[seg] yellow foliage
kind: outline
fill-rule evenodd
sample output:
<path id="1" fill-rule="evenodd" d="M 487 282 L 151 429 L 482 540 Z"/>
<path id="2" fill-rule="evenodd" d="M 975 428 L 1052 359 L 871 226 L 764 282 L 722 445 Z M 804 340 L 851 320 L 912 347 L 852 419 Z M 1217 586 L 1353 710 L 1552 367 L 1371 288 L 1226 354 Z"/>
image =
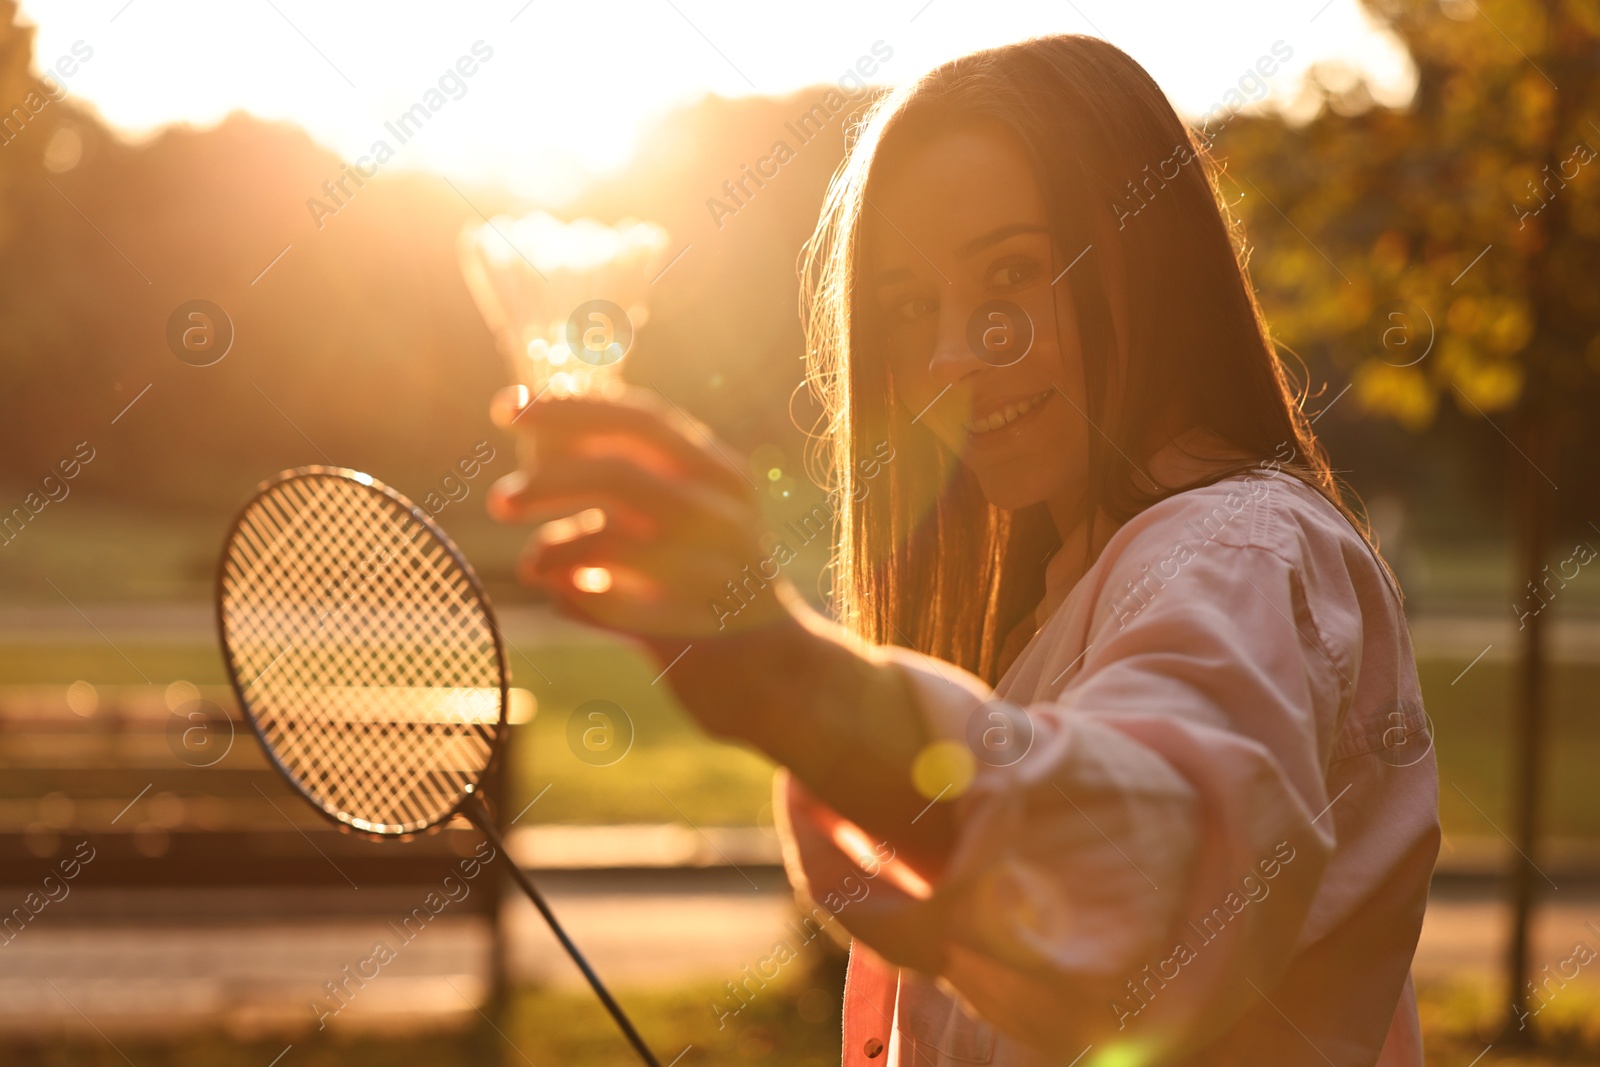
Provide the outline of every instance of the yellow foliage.
<path id="1" fill-rule="evenodd" d="M 1592 35 L 1600 36 L 1600 6 L 1580 0 L 1570 0 L 1564 6 L 1566 16 L 1573 19 L 1585 28 Z"/>
<path id="2" fill-rule="evenodd" d="M 1388 230 L 1378 238 L 1372 250 L 1372 265 L 1381 276 L 1391 276 L 1399 274 L 1406 265 L 1408 258 L 1408 247 L 1405 235 L 1395 230 Z"/>
<path id="3" fill-rule="evenodd" d="M 1513 355 L 1522 350 L 1532 336 L 1534 323 L 1532 312 L 1526 301 L 1511 297 L 1488 297 L 1460 296 L 1452 303 L 1447 314 L 1447 324 L 1451 333 L 1461 338 L 1475 340 L 1491 353 L 1498 355 Z"/>
<path id="4" fill-rule="evenodd" d="M 1446 391 L 1472 417 L 1514 406 L 1540 380 L 1540 398 L 1557 406 L 1594 403 L 1588 390 L 1600 368 L 1600 339 L 1574 359 L 1572 336 L 1591 337 L 1600 318 L 1600 189 L 1591 152 L 1600 144 L 1600 67 L 1571 60 L 1600 49 L 1600 5 L 1591 0 L 1396 0 L 1366 5 L 1388 22 L 1418 62 L 1421 85 L 1409 105 L 1348 116 L 1334 108 L 1291 130 L 1268 123 L 1236 123 L 1227 131 L 1229 158 L 1283 213 L 1250 216 L 1259 255 L 1262 305 L 1283 342 L 1334 369 L 1356 364 L 1355 391 L 1362 408 L 1418 431 L 1429 425 Z M 1315 258 L 1313 248 L 1340 264 L 1337 276 Z M 1425 315 L 1436 331 L 1420 342 Z"/>
<path id="5" fill-rule="evenodd" d="M 1574 233 L 1592 240 L 1600 237 L 1600 201 L 1575 198 L 1568 209 L 1568 221 Z"/>
<path id="6" fill-rule="evenodd" d="M 1425 376 L 1416 367 L 1399 367 L 1380 361 L 1374 360 L 1363 363 L 1357 370 L 1354 381 L 1356 400 L 1366 411 L 1391 418 L 1413 432 L 1419 432 L 1431 425 L 1436 409 L 1436 396 Z"/>
<path id="7" fill-rule="evenodd" d="M 1554 107 L 1556 90 L 1544 77 L 1535 71 L 1529 70 L 1515 85 L 1515 104 L 1520 123 L 1527 127 L 1541 127 L 1549 123 Z"/>
<path id="8" fill-rule="evenodd" d="M 1447 314 L 1447 323 L 1450 330 L 1454 333 L 1464 337 L 1471 337 L 1476 331 L 1480 317 L 1480 303 L 1474 296 L 1461 296 L 1452 302 Z"/>
<path id="9" fill-rule="evenodd" d="M 1493 302 L 1492 313 L 1482 333 L 1482 338 L 1489 349 L 1498 355 L 1511 355 L 1521 351 L 1532 336 L 1534 323 L 1532 313 L 1525 301 L 1512 298 L 1502 298 Z"/>
<path id="10" fill-rule="evenodd" d="M 1352 330 L 1358 328 L 1372 317 L 1375 302 L 1372 284 L 1365 274 L 1357 274 L 1350 283 L 1335 290 L 1335 297 L 1330 303 L 1327 327 L 1338 330 Z"/>
<path id="11" fill-rule="evenodd" d="M 1520 394 L 1524 375 L 1523 366 L 1512 361 L 1463 361 L 1455 368 L 1454 383 L 1462 396 L 1471 401 L 1471 405 L 1463 406 L 1463 412 L 1476 415 L 1471 406 L 1486 414 L 1511 407 Z"/>

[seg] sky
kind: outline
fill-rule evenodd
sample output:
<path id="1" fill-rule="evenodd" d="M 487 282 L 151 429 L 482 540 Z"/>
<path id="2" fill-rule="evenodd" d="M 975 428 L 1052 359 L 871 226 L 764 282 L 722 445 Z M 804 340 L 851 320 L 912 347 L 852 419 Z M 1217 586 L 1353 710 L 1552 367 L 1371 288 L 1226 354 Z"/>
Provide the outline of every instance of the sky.
<path id="1" fill-rule="evenodd" d="M 1355 0 L 1231 0 L 1225 5 L 1182 0 L 816 0 L 806 3 L 741 0 L 490 0 L 476 3 L 344 2 L 326 0 L 22 0 L 22 18 L 36 25 L 35 68 L 53 67 L 59 57 L 93 50 L 65 82 L 67 90 L 130 139 L 145 137 L 176 122 L 208 127 L 236 109 L 302 126 L 319 142 L 355 162 L 381 138 L 396 151 L 389 167 L 431 170 L 464 183 L 499 184 L 552 207 L 574 196 L 592 175 L 625 169 L 642 132 L 667 108 L 706 95 L 779 94 L 836 81 L 865 57 L 873 84 L 896 84 L 963 52 L 1047 33 L 1076 32 L 1105 37 L 1145 65 L 1182 113 L 1195 117 L 1213 108 L 1233 89 L 1266 97 L 1260 106 L 1290 109 L 1311 63 L 1334 63 L 1363 75 L 1382 103 L 1402 103 L 1414 88 L 1415 73 L 1400 44 L 1372 24 Z M 438 105 L 424 128 L 402 143 L 385 127 L 417 103 L 429 103 Z M 1291 57 L 1261 85 L 1248 72 L 1275 48 Z"/>

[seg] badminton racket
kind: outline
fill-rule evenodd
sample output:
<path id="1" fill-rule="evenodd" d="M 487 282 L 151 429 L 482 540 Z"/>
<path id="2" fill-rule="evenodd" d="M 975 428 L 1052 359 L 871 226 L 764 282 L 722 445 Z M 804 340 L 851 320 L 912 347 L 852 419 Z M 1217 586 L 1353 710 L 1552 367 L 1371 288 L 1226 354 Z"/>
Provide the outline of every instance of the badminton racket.
<path id="1" fill-rule="evenodd" d="M 405 497 L 369 476 L 342 468 L 313 466 L 287 471 L 263 484 L 237 517 L 227 537 L 217 576 L 217 618 L 224 658 L 238 702 L 271 761 L 300 795 L 343 830 L 396 840 L 436 829 L 458 813 L 468 818 L 507 859 L 510 871 L 643 1061 L 653 1067 L 659 1062 L 558 920 L 530 877 L 512 861 L 484 800 L 486 785 L 496 771 L 508 727 L 508 671 L 501 637 L 487 596 L 467 561 L 439 527 Z"/>

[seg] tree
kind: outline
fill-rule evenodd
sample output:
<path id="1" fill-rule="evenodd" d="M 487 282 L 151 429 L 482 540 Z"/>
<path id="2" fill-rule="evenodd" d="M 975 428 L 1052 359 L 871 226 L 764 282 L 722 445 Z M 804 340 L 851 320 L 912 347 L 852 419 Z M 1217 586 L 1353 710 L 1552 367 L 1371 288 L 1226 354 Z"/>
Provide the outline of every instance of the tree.
<path id="1" fill-rule="evenodd" d="M 1515 455 L 1508 464 L 1524 588 L 1513 604 L 1521 638 L 1514 760 L 1513 839 L 1519 853 L 1509 872 L 1515 921 L 1506 968 L 1514 1037 L 1527 1004 L 1528 920 L 1544 878 L 1536 864 L 1539 823 L 1538 783 L 1545 721 L 1545 604 L 1553 591 L 1546 555 L 1554 533 L 1593 503 L 1591 466 L 1573 458 L 1593 454 L 1590 415 L 1600 408 L 1600 28 L 1600 7 L 1580 0 L 1363 0 L 1408 48 L 1419 75 L 1414 99 L 1402 110 L 1376 107 L 1361 82 L 1324 69 L 1315 80 L 1327 105 L 1298 130 L 1266 118 L 1237 124 L 1219 143 L 1249 231 L 1260 247 L 1252 270 L 1279 336 L 1299 353 L 1349 373 L 1357 405 L 1419 432 L 1434 422 L 1445 405 L 1495 428 Z"/>
<path id="2" fill-rule="evenodd" d="M 31 71 L 34 29 L 16 23 L 17 7 L 15 0 L 0 0 L 0 202 L 9 205 L 8 210 L 0 214 L 0 246 L 9 241 L 18 213 L 19 187 L 29 184 L 44 150 L 45 138 L 37 136 L 24 140 L 21 135 L 37 114 L 47 109 L 48 93 Z M 13 118 L 14 109 L 22 110 Z"/>

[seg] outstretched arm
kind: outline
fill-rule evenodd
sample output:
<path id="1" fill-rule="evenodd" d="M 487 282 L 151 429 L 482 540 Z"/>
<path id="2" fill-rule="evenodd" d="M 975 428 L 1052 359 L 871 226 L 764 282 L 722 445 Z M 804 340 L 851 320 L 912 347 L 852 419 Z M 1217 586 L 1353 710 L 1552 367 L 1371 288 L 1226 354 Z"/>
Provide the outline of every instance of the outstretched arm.
<path id="1" fill-rule="evenodd" d="M 491 514 L 505 522 L 544 522 L 595 507 L 605 512 L 606 524 L 569 524 L 558 544 L 536 532 L 518 567 L 523 582 L 548 590 L 565 612 L 638 639 L 671 667 L 666 678 L 685 707 L 710 733 L 752 745 L 786 768 L 834 810 L 893 847 L 926 878 L 941 870 L 953 834 L 948 809 L 917 794 L 910 768 L 930 737 L 905 674 L 808 606 L 778 568 L 764 567 L 754 582 L 746 577 L 773 557 L 755 489 L 705 430 L 641 391 L 615 400 L 580 397 L 549 398 L 530 404 L 513 389 L 496 404 L 496 419 L 526 437 L 537 459 L 532 469 L 497 482 L 490 499 Z M 610 583 L 579 582 L 585 568 L 604 568 Z M 727 610 L 729 582 L 737 584 L 744 602 L 737 612 Z"/>

